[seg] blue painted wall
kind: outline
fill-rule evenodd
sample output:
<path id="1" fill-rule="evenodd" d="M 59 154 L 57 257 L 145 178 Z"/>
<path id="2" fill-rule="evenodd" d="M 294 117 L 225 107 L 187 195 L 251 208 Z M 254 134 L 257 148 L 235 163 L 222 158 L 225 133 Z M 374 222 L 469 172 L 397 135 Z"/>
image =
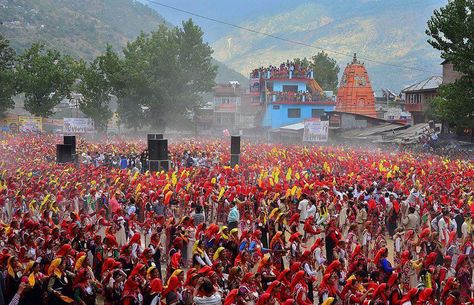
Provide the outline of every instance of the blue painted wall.
<path id="1" fill-rule="evenodd" d="M 269 104 L 265 110 L 265 114 L 262 123 L 262 127 L 269 127 L 273 129 L 292 124 L 303 122 L 304 120 L 312 118 L 312 109 L 322 109 L 325 111 L 333 111 L 336 106 L 328 105 L 311 105 L 301 103 L 303 104 Z M 299 118 L 288 118 L 288 109 L 299 108 L 301 114 Z M 279 106 L 279 109 L 274 109 L 273 110 L 274 106 Z"/>
<path id="2" fill-rule="evenodd" d="M 301 82 L 289 81 L 288 82 L 282 81 L 273 81 L 273 91 L 280 92 L 284 91 L 283 90 L 283 85 L 289 85 L 293 86 L 297 85 L 298 87 L 298 91 L 306 91 L 306 82 L 302 81 Z"/>

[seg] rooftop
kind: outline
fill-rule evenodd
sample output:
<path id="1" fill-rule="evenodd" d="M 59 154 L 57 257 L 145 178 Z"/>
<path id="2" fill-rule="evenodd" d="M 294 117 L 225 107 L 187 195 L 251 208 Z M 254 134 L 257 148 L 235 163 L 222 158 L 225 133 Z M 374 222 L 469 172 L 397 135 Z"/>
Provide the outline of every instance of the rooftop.
<path id="1" fill-rule="evenodd" d="M 408 87 L 401 91 L 405 93 L 409 92 L 424 91 L 436 89 L 442 84 L 442 77 L 440 76 L 432 76 L 427 79 L 423 80 Z"/>

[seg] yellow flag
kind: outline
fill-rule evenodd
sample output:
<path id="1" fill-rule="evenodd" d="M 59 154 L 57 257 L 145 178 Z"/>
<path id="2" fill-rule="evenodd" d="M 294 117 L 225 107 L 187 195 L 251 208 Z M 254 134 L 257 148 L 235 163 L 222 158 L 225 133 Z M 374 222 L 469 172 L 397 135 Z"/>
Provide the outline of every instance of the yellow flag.
<path id="1" fill-rule="evenodd" d="M 292 172 L 291 166 L 290 169 L 289 167 L 286 175 L 286 179 L 287 181 L 291 180 Z"/>
<path id="2" fill-rule="evenodd" d="M 33 271 L 28 277 L 28 282 L 31 287 L 35 286 L 35 276 Z"/>
<path id="3" fill-rule="evenodd" d="M 295 195 L 297 190 L 297 186 L 296 185 L 292 187 L 291 191 L 291 195 L 294 196 Z"/>
<path id="4" fill-rule="evenodd" d="M 224 194 L 225 193 L 225 189 L 226 188 L 222 187 L 219 193 L 218 200 L 219 202 L 220 200 Z"/>
<path id="5" fill-rule="evenodd" d="M 177 183 L 177 177 L 176 172 L 173 172 L 172 177 L 172 184 L 174 187 Z"/>

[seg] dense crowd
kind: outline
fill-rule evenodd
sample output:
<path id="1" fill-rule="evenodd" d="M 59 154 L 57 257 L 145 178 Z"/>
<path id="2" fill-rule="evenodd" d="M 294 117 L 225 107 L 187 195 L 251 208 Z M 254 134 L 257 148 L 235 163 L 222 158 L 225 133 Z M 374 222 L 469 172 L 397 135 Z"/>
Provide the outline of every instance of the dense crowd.
<path id="1" fill-rule="evenodd" d="M 313 72 L 312 68 L 304 66 L 295 62 L 287 61 L 280 64 L 280 66 L 275 66 L 271 65 L 267 67 L 261 67 L 253 70 L 250 75 L 250 78 L 289 78 L 291 73 L 292 78 L 310 78 Z"/>
<path id="2" fill-rule="evenodd" d="M 293 92 L 289 91 L 289 92 L 284 91 L 280 92 L 276 91 L 278 92 L 267 92 L 267 99 L 268 101 L 279 102 L 302 102 L 319 101 L 323 99 L 323 96 L 318 92 L 303 91 Z"/>
<path id="3" fill-rule="evenodd" d="M 247 144 L 242 145 L 241 166 L 229 167 L 229 141 L 203 141 L 191 140 L 170 142 L 170 157 L 174 163 L 168 172 L 153 173 L 124 166 L 111 166 L 90 162 L 62 165 L 53 163 L 55 146 L 61 139 L 54 136 L 0 134 L 0 237 L 0 304 L 97 304 L 99 300 L 109 305 L 167 304 L 284 305 L 337 304 L 473 304 L 473 266 L 474 166 L 471 160 L 453 159 L 422 153 L 295 145 Z M 77 150 L 80 155 L 140 156 L 145 148 L 145 141 L 115 141 L 96 143 L 80 141 Z M 206 158 L 206 167 L 194 162 Z"/>

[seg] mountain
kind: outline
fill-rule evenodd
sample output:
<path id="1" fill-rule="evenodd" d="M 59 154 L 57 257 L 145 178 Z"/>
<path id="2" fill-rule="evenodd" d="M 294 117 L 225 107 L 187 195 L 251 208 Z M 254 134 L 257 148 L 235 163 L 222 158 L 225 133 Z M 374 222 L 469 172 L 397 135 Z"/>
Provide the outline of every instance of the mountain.
<path id="1" fill-rule="evenodd" d="M 91 59 L 98 55 L 105 50 L 107 43 L 113 45 L 115 50 L 119 51 L 128 41 L 137 37 L 141 31 L 150 32 L 162 24 L 171 25 L 160 14 L 139 2 L 134 0 L 0 0 L 0 32 L 10 40 L 12 47 L 19 52 L 24 49 L 30 47 L 33 42 L 41 42 L 49 47 L 54 48 L 78 58 Z M 218 71 L 217 82 L 223 82 L 235 80 L 245 81 L 245 77 L 221 63 L 216 61 L 219 67 Z"/>
<path id="2" fill-rule="evenodd" d="M 303 45 L 292 42 L 286 42 L 240 29 L 235 29 L 212 43 L 216 58 L 245 75 L 255 68 L 272 64 L 277 65 L 284 61 L 298 57 L 310 57 L 320 51 L 319 47 L 328 50 L 329 55 L 337 60 L 343 72 L 346 63 L 350 62 L 353 52 L 365 63 L 375 91 L 384 88 L 399 90 L 411 83 L 435 74 L 440 74 L 440 54 L 426 42 L 427 38 L 425 34 L 426 23 L 434 9 L 444 5 L 446 1 L 436 0 L 400 0 L 396 1 L 382 0 L 322 0 L 303 3 L 290 10 L 286 10 L 272 15 L 263 14 L 259 17 L 240 23 L 240 26 L 253 30 L 267 33 L 290 40 L 305 43 Z M 400 68 L 395 66 L 409 66 L 415 69 Z"/>

